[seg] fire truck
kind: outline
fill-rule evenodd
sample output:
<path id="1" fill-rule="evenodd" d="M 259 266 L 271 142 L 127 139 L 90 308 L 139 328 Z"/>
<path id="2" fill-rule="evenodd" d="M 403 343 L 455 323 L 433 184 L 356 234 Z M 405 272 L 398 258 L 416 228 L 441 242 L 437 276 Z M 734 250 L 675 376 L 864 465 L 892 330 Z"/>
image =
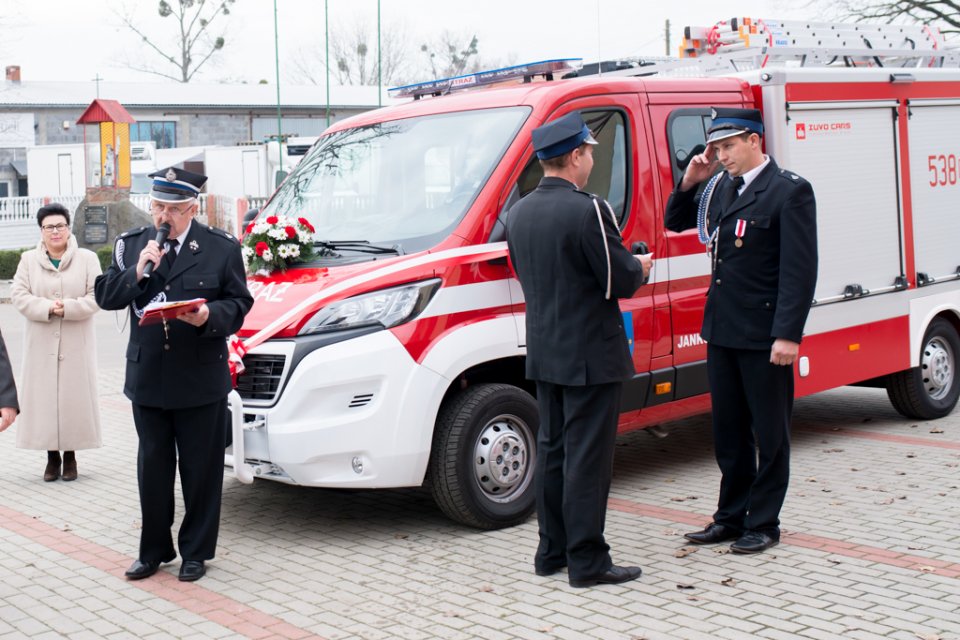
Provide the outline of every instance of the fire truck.
<path id="1" fill-rule="evenodd" d="M 572 111 L 580 112 L 598 140 L 590 183 L 584 188 L 610 201 L 627 247 L 643 240 L 655 256 L 650 282 L 621 303 L 636 375 L 624 385 L 619 431 L 645 428 L 709 410 L 705 344 L 699 334 L 711 265 L 695 229 L 678 234 L 663 229 L 664 203 L 692 157 L 704 149 L 711 106 L 758 107 L 764 112 L 766 152 L 813 184 L 818 206 L 819 278 L 795 373 L 798 397 L 853 383 L 885 387 L 895 410 L 914 419 L 947 416 L 957 404 L 960 308 L 960 68 L 936 31 L 925 27 L 848 27 L 736 19 L 703 29 L 687 28 L 684 59 L 648 65 L 614 65 L 611 71 L 584 77 L 575 60 L 548 61 L 400 88 L 410 102 L 353 117 L 330 126 L 259 214 L 304 217 L 315 227 L 319 257 L 283 272 L 249 277 L 255 303 L 240 333 L 243 367 L 233 404 L 233 444 L 225 460 L 244 483 L 256 478 L 306 486 L 348 488 L 429 487 L 440 509 L 457 522 L 480 528 L 508 527 L 526 519 L 534 508 L 532 481 L 538 423 L 534 386 L 524 378 L 525 332 L 523 293 L 508 263 L 504 222 L 511 206 L 536 186 L 543 173 L 530 145 L 533 128 Z M 763 233 L 763 211 L 755 211 L 752 233 Z"/>

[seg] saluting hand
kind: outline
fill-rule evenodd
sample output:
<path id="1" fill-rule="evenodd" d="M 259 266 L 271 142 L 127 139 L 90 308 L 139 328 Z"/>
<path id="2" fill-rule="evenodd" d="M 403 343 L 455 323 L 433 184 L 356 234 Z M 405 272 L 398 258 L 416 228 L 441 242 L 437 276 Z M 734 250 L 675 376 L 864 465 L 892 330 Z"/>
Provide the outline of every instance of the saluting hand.
<path id="1" fill-rule="evenodd" d="M 770 363 L 775 365 L 788 366 L 792 365 L 796 361 L 799 351 L 799 344 L 789 340 L 780 338 L 775 340 L 771 350 Z"/>
<path id="2" fill-rule="evenodd" d="M 715 151 L 712 144 L 708 144 L 704 152 L 693 157 L 687 167 L 680 185 L 680 191 L 687 191 L 711 177 L 716 169 L 718 162 L 715 156 Z"/>

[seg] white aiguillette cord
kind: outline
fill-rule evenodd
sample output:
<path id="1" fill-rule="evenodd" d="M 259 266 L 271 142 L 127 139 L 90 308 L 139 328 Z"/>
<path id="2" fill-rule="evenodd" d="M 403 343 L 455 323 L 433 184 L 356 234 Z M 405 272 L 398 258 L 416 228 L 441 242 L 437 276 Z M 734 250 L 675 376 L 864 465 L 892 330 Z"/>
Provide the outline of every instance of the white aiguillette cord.
<path id="1" fill-rule="evenodd" d="M 604 247 L 607 265 L 607 281 L 605 295 L 605 299 L 609 300 L 611 295 L 611 279 L 612 275 L 609 248 L 605 232 L 605 226 L 604 226 L 597 197 L 593 196 L 593 201 L 599 225 Z M 607 207 L 614 222 L 616 224 L 614 215 L 608 204 Z"/>

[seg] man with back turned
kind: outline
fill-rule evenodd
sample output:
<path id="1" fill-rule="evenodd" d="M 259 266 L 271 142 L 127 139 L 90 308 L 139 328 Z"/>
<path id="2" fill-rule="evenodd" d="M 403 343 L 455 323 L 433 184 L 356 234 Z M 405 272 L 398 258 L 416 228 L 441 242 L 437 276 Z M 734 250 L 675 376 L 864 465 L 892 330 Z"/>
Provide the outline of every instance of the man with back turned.
<path id="1" fill-rule="evenodd" d="M 540 419 L 535 477 L 540 542 L 534 561 L 536 574 L 546 577 L 567 566 L 570 586 L 582 587 L 633 580 L 641 576 L 641 568 L 614 566 L 603 533 L 610 484 L 622 381 L 635 373 L 617 298 L 632 296 L 650 272 L 651 256 L 632 256 L 624 247 L 613 212 L 605 201 L 582 191 L 593 167 L 593 137 L 578 113 L 571 113 L 533 130 L 533 145 L 545 173 L 537 188 L 511 208 L 507 222 L 507 236 L 511 260 L 523 290 L 526 303 L 527 378 L 536 382 Z"/>
<path id="2" fill-rule="evenodd" d="M 174 484 L 178 458 L 185 511 L 177 543 L 183 561 L 179 573 L 180 581 L 195 581 L 205 574 L 205 561 L 214 558 L 218 534 L 223 476 L 223 459 L 228 421 L 227 396 L 232 386 L 228 363 L 227 338 L 239 329 L 253 301 L 246 287 L 245 272 L 239 244 L 229 233 L 197 223 L 198 195 L 207 177 L 172 167 L 152 174 L 151 209 L 154 224 L 121 234 L 116 240 L 111 267 L 95 281 L 96 300 L 103 309 L 128 309 L 131 323 L 124 393 L 133 402 L 133 413 L 139 439 L 138 470 L 142 522 L 139 556 L 125 574 L 131 581 L 148 577 L 176 557 L 171 532 L 174 516 Z M 196 309 L 167 322 L 138 326 L 148 303 L 196 299 L 206 299 Z M 168 223 L 169 237 L 161 248 L 157 229 Z"/>

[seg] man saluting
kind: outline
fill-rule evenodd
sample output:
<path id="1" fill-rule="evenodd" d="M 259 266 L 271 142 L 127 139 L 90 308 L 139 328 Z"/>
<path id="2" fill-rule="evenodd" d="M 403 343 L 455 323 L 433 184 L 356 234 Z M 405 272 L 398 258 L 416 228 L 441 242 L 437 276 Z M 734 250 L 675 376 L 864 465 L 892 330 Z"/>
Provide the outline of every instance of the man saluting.
<path id="1" fill-rule="evenodd" d="M 228 412 L 226 398 L 232 387 L 228 364 L 227 338 L 239 329 L 254 300 L 247 289 L 239 242 L 226 232 L 195 222 L 199 193 L 207 177 L 174 167 L 149 175 L 154 178 L 150 205 L 154 224 L 124 233 L 116 239 L 111 267 L 95 281 L 96 302 L 105 310 L 129 309 L 131 323 L 124 392 L 133 404 L 133 415 L 139 439 L 138 474 L 142 519 L 139 557 L 124 574 L 131 580 L 147 578 L 176 556 L 170 529 L 174 520 L 174 485 L 178 457 L 185 511 L 177 542 L 183 560 L 178 579 L 193 582 L 205 575 L 205 561 L 214 558 L 218 534 Z M 152 302 L 187 300 L 196 298 L 207 300 L 195 310 L 161 324 L 138 326 L 146 306 Z M 157 242 L 157 228 L 169 224 L 169 236 L 163 247 Z"/>
<path id="2" fill-rule="evenodd" d="M 720 163 L 725 168 L 707 188 L 713 192 L 700 219 L 701 239 L 708 241 L 714 261 L 701 334 L 707 342 L 707 365 L 711 396 L 715 455 L 722 474 L 717 511 L 708 527 L 685 535 L 689 541 L 702 545 L 736 539 L 730 550 L 741 554 L 759 553 L 779 543 L 779 516 L 789 480 L 789 433 L 794 392 L 793 365 L 798 356 L 803 330 L 815 290 L 817 268 L 816 209 L 813 189 L 806 180 L 782 168 L 762 151 L 761 140 L 764 130 L 760 111 L 753 109 L 715 108 L 705 152 L 693 158 L 667 205 L 665 223 L 668 229 L 678 232 L 698 225 L 695 185 L 711 177 Z"/>

